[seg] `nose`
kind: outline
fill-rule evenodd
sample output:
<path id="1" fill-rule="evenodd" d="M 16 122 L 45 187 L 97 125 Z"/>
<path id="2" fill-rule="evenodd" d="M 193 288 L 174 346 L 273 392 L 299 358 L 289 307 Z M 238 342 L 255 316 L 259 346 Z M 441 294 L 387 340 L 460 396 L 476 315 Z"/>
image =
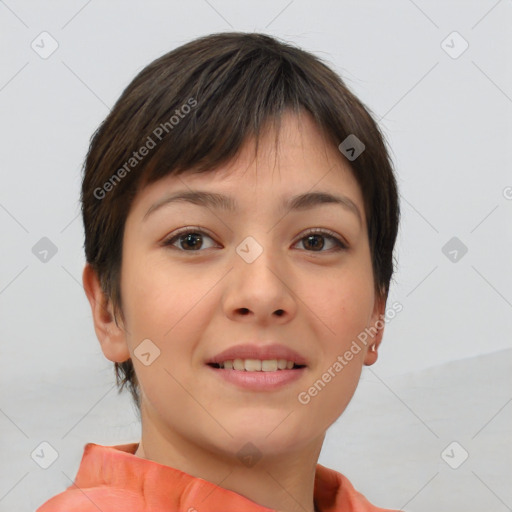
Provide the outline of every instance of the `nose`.
<path id="1" fill-rule="evenodd" d="M 260 255 L 252 263 L 234 251 L 233 262 L 233 268 L 229 273 L 227 286 L 223 301 L 223 305 L 226 316 L 235 321 L 242 321 L 264 325 L 275 323 L 287 323 L 296 315 L 297 303 L 290 277 L 291 273 L 286 268 L 285 261 L 281 259 L 271 250 L 264 248 Z"/>

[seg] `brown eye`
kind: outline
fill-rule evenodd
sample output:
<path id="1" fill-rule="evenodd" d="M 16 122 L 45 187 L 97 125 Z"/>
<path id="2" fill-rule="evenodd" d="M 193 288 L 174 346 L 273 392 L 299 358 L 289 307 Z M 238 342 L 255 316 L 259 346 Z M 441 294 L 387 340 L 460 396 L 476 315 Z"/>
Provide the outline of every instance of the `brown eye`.
<path id="1" fill-rule="evenodd" d="M 311 248 L 315 250 L 321 250 L 323 247 L 325 243 L 323 239 L 324 237 L 320 235 L 316 234 L 317 235 L 309 235 L 302 240 L 306 241 L 303 243 L 304 247 L 309 248 Z"/>
<path id="2" fill-rule="evenodd" d="M 206 239 L 212 240 L 212 238 L 202 231 L 197 229 L 191 229 L 190 228 L 181 231 L 164 242 L 164 246 L 172 246 L 175 248 L 184 252 L 196 252 L 203 248 L 205 238 Z"/>
<path id="3" fill-rule="evenodd" d="M 310 252 L 329 252 L 330 249 L 336 251 L 339 250 L 348 249 L 347 245 L 340 240 L 335 234 L 329 231 L 320 231 L 311 231 L 301 238 L 298 243 L 302 242 L 303 247 Z M 331 241 L 331 247 L 326 250 L 323 250 L 326 244 L 326 239 Z M 332 245 L 335 247 L 332 249 Z"/>
<path id="4" fill-rule="evenodd" d="M 202 244 L 202 235 L 197 233 L 189 233 L 181 236 L 179 238 L 181 248 L 190 248 L 195 250 L 199 249 Z"/>

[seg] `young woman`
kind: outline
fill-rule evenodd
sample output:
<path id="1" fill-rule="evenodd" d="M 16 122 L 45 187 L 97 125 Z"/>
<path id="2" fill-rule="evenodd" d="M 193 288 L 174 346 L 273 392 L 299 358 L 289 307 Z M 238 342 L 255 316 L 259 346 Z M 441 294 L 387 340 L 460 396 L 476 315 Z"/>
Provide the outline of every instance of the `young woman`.
<path id="1" fill-rule="evenodd" d="M 399 217 L 397 185 L 382 136 L 368 111 L 331 69 L 311 54 L 267 35 L 251 33 L 223 33 L 202 37 L 169 52 L 143 69 L 124 92 L 93 138 L 85 163 L 82 192 L 86 261 L 83 280 L 103 354 L 114 363 L 120 389 L 128 385 L 140 413 L 142 432 L 141 442 L 112 446 L 87 443 L 75 483 L 40 507 L 37 512 L 72 511 L 284 511 L 289 512 L 380 511 L 355 490 L 346 477 L 317 463 L 326 431 L 340 417 L 354 394 L 363 366 L 376 362 L 382 337 Z"/>

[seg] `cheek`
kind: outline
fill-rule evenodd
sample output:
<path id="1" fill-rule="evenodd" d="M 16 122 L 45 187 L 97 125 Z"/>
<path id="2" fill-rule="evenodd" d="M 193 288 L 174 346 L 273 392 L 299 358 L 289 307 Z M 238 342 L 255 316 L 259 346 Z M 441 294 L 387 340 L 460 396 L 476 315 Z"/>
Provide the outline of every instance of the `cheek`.
<path id="1" fill-rule="evenodd" d="M 366 328 L 372 311 L 374 298 L 372 276 L 368 275 L 367 268 L 361 264 L 360 268 L 344 269 L 326 281 L 324 287 L 318 285 L 314 294 L 309 293 L 309 301 L 314 305 L 313 312 L 323 321 L 315 322 L 321 355 L 308 383 L 309 388 L 304 389 L 301 403 L 307 408 L 313 417 L 321 418 L 322 424 L 329 425 L 335 421 L 344 410 L 352 397 L 358 384 L 363 364 L 366 347 L 358 337 Z"/>
<path id="2" fill-rule="evenodd" d="M 373 283 L 365 268 L 359 269 L 351 269 L 346 268 L 337 273 L 334 272 L 322 281 L 316 281 L 303 289 L 308 298 L 304 301 L 319 318 L 323 327 L 322 331 L 317 334 L 326 341 L 330 352 L 334 350 L 342 350 L 346 343 L 350 344 L 351 340 L 367 327 L 374 303 Z"/>
<path id="3" fill-rule="evenodd" d="M 135 249 L 128 253 L 123 263 L 122 286 L 123 301 L 130 321 L 131 330 L 135 331 L 151 327 L 151 334 L 160 337 L 177 322 L 182 309 L 186 308 L 188 294 L 181 293 L 185 285 L 182 281 L 182 277 L 170 268 L 164 268 L 164 262 L 159 258 L 153 258 L 141 254 Z"/>
<path id="4" fill-rule="evenodd" d="M 160 361 L 168 368 L 179 366 L 180 359 L 185 356 L 189 357 L 202 333 L 206 330 L 208 323 L 215 312 L 214 308 L 218 307 L 218 301 L 208 300 L 215 285 L 222 277 L 222 271 L 206 270 L 200 274 L 197 267 L 192 266 L 187 271 L 172 265 L 162 257 L 148 258 L 143 262 L 137 262 L 137 253 L 132 253 L 125 261 L 125 278 L 123 284 L 123 296 L 132 350 L 144 339 L 148 338 L 156 344 L 162 352 Z"/>
<path id="5" fill-rule="evenodd" d="M 322 429 L 326 429 L 339 418 L 346 408 L 354 394 L 359 381 L 362 365 L 362 360 L 357 354 L 349 361 L 343 358 L 343 351 L 341 355 L 343 363 L 339 361 L 337 357 L 327 358 L 324 365 L 316 371 L 308 383 L 308 387 L 302 389 L 297 398 L 302 415 L 305 422 L 311 422 L 312 429 L 321 425 Z"/>

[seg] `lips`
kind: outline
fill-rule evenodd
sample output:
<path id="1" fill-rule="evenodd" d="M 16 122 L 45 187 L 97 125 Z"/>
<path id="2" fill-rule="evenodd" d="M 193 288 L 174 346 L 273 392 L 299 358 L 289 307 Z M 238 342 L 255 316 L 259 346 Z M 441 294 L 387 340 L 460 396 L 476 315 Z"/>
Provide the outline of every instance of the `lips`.
<path id="1" fill-rule="evenodd" d="M 206 366 L 212 377 L 226 383 L 229 387 L 234 386 L 243 392 L 274 392 L 294 385 L 303 378 L 308 370 L 306 358 L 294 350 L 279 344 L 264 345 L 258 344 L 245 344 L 231 347 L 217 354 L 206 361 Z"/>
<path id="2" fill-rule="evenodd" d="M 278 344 L 264 345 L 244 344 L 231 347 L 217 354 L 206 361 L 207 365 L 218 367 L 226 361 L 233 361 L 237 359 L 246 360 L 250 359 L 263 361 L 268 360 L 284 360 L 291 361 L 298 367 L 307 366 L 307 361 L 303 356 L 291 348 Z"/>

